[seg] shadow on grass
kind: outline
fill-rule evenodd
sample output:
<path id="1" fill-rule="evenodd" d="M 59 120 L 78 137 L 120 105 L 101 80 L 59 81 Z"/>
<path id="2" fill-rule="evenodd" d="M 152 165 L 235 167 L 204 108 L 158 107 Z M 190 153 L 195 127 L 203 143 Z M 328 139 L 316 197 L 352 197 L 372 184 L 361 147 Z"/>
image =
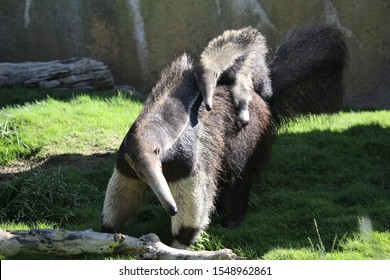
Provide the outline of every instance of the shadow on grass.
<path id="1" fill-rule="evenodd" d="M 250 206 L 247 215 L 240 228 L 230 230 L 226 230 L 214 225 L 207 232 L 222 240 L 222 244 L 230 248 L 239 247 L 255 257 L 260 257 L 273 248 L 296 248 L 311 247 L 310 239 L 315 245 L 322 242 L 327 251 L 335 247 L 334 242 L 361 231 L 361 220 L 369 220 L 374 231 L 390 231 L 390 225 L 390 158 L 390 130 L 377 125 L 358 125 L 341 132 L 323 131 L 315 131 L 307 133 L 280 135 L 274 145 L 271 160 L 271 165 L 260 180 L 252 187 Z M 321 242 L 318 238 L 314 220 L 316 220 L 321 237 Z"/>
<path id="2" fill-rule="evenodd" d="M 0 221 L 5 222 L 21 222 L 34 223 L 38 221 L 46 221 L 53 222 L 62 227 L 81 228 L 92 228 L 97 231 L 98 214 L 95 209 L 99 208 L 103 198 L 107 179 L 112 169 L 115 159 L 115 155 L 108 153 L 91 155 L 67 154 L 53 156 L 39 162 L 20 162 L 16 165 L 1 168 L 0 185 Z"/>
<path id="3" fill-rule="evenodd" d="M 337 249 L 335 241 L 362 231 L 358 220 L 363 218 L 370 221 L 372 229 L 376 231 L 390 231 L 390 165 L 390 130 L 377 125 L 358 125 L 342 132 L 316 131 L 308 133 L 280 135 L 274 146 L 271 166 L 253 186 L 248 213 L 240 228 L 228 229 L 221 228 L 216 222 L 217 216 L 207 231 L 209 236 L 204 249 L 215 249 L 208 243 L 221 244 L 225 247 L 234 249 L 249 258 L 260 258 L 268 251 L 275 248 L 310 248 L 310 242 L 317 243 L 321 242 L 326 250 Z M 90 228 L 100 230 L 100 218 L 105 189 L 115 163 L 116 153 L 90 155 L 70 154 L 53 156 L 28 171 L 13 172 L 1 178 L 0 182 L 3 186 L 8 185 L 15 190 L 26 182 L 36 185 L 42 184 L 43 189 L 53 189 L 53 180 L 45 183 L 45 178 L 54 177 L 64 192 L 71 196 L 77 191 L 83 198 L 71 206 L 72 214 L 66 219 L 39 216 L 39 211 L 35 211 L 36 219 L 44 219 L 58 223 L 64 228 L 82 230 Z M 170 221 L 155 197 L 151 194 L 148 203 L 131 222 L 126 225 L 123 233 L 137 237 L 152 232 L 156 233 L 164 243 L 170 244 Z M 23 204 L 34 206 L 31 194 Z M 4 195 L 0 197 L 1 208 L 13 198 L 4 201 Z M 9 214 L 3 221 L 14 221 L 16 217 Z M 318 241 L 317 229 L 322 236 Z M 318 228 L 314 227 L 314 218 L 317 222 Z M 67 200 L 65 194 L 61 203 Z M 65 204 L 64 209 L 69 209 L 69 205 Z M 56 203 L 59 213 L 61 208 Z"/>
<path id="4" fill-rule="evenodd" d="M 20 162 L 11 166 L 0 168 L 0 219 L 1 223 L 22 222 L 33 224 L 39 221 L 46 221 L 57 224 L 61 227 L 71 230 L 79 230 L 92 229 L 100 232 L 100 220 L 105 191 L 116 161 L 117 153 L 98 153 L 90 155 L 74 154 L 67 154 L 55 155 L 36 162 L 26 161 Z M 140 236 L 150 232 L 157 232 L 162 240 L 169 244 L 170 236 L 170 226 L 166 227 L 170 222 L 169 218 L 162 209 L 157 199 L 150 192 L 147 204 L 132 221 L 137 226 L 132 226 L 131 220 L 123 233 L 130 235 Z"/>

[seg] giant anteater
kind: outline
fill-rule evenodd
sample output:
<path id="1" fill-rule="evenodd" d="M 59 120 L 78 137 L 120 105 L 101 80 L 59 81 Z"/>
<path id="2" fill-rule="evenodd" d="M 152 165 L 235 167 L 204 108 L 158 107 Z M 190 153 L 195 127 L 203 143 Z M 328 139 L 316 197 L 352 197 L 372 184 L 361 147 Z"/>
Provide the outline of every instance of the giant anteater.
<path id="1" fill-rule="evenodd" d="M 119 232 L 128 218 L 136 213 L 145 200 L 145 194 L 149 185 L 171 217 L 171 229 L 174 240 L 172 246 L 180 248 L 186 248 L 195 242 L 201 231 L 206 228 L 215 207 L 226 216 L 223 226 L 230 227 L 239 225 L 247 210 L 250 187 L 254 179 L 265 167 L 271 150 L 275 129 L 283 119 L 297 113 L 304 113 L 311 110 L 323 111 L 323 105 L 342 93 L 342 74 L 347 54 L 343 36 L 335 26 L 324 25 L 299 29 L 291 33 L 280 45 L 270 66 L 273 94 L 269 103 L 261 94 L 254 91 L 256 84 L 250 87 L 249 113 L 251 117 L 249 124 L 243 127 L 236 124 L 236 109 L 234 105 L 234 90 L 231 85 L 235 78 L 234 65 L 227 69 L 228 75 L 221 74 L 222 79 L 216 84 L 212 98 L 214 105 L 211 111 L 206 108 L 195 77 L 196 68 L 188 55 L 183 55 L 175 60 L 162 74 L 160 80 L 152 90 L 143 110 L 126 135 L 120 147 L 115 169 L 107 188 L 102 217 L 102 232 Z"/>

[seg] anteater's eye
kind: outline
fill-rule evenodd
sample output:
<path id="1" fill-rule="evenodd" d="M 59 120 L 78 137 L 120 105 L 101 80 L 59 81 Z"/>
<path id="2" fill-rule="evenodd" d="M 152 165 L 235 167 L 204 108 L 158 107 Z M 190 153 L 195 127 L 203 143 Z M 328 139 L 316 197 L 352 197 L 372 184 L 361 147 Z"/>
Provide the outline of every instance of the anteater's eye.
<path id="1" fill-rule="evenodd" d="M 158 157 L 160 154 L 161 150 L 160 146 L 157 146 L 154 151 L 154 152 Z"/>
<path id="2" fill-rule="evenodd" d="M 134 169 L 134 162 L 131 158 L 126 152 L 124 155 L 124 157 L 126 161 L 130 166 L 130 167 Z"/>

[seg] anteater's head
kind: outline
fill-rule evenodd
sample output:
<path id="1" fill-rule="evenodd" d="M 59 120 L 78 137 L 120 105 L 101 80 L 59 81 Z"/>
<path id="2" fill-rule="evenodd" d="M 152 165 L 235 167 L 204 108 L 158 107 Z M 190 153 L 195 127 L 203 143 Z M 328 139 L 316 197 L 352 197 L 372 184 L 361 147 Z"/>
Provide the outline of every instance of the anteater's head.
<path id="1" fill-rule="evenodd" d="M 167 182 L 162 171 L 162 164 L 160 159 L 161 149 L 159 145 L 145 139 L 142 142 L 135 139 L 134 135 L 129 132 L 124 140 L 125 148 L 124 157 L 126 161 L 139 178 L 143 182 L 150 186 L 153 191 L 166 211 L 172 216 L 176 215 L 177 211 L 177 207 Z"/>
<path id="2" fill-rule="evenodd" d="M 203 97 L 204 103 L 206 108 L 209 112 L 212 108 L 212 100 L 215 88 L 217 84 L 219 73 L 215 72 L 213 69 L 205 67 L 206 66 L 200 65 L 196 67 L 195 74 L 196 81 L 199 89 Z"/>

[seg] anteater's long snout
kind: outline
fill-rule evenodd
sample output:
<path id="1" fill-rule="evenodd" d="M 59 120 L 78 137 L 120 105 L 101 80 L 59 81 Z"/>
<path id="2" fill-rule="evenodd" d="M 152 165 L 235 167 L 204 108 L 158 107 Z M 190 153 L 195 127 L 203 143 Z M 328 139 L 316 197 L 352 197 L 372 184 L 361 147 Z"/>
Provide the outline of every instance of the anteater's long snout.
<path id="1" fill-rule="evenodd" d="M 156 170 L 151 172 L 150 176 L 148 179 L 148 185 L 150 186 L 162 205 L 165 210 L 172 216 L 176 215 L 178 211 L 177 208 L 176 203 L 173 197 L 167 182 L 163 174 L 160 170 Z"/>
<path id="2" fill-rule="evenodd" d="M 136 167 L 135 163 L 129 155 L 130 154 L 125 153 L 124 157 L 127 162 L 133 170 L 137 173 L 139 178 L 145 183 L 150 186 L 162 205 L 165 210 L 172 216 L 177 215 L 177 207 L 174 199 L 171 192 L 168 184 L 162 172 L 161 167 L 161 162 L 156 162 L 159 160 L 155 159 L 149 161 L 141 162 L 141 166 Z M 142 171 L 142 177 L 141 174 Z"/>

